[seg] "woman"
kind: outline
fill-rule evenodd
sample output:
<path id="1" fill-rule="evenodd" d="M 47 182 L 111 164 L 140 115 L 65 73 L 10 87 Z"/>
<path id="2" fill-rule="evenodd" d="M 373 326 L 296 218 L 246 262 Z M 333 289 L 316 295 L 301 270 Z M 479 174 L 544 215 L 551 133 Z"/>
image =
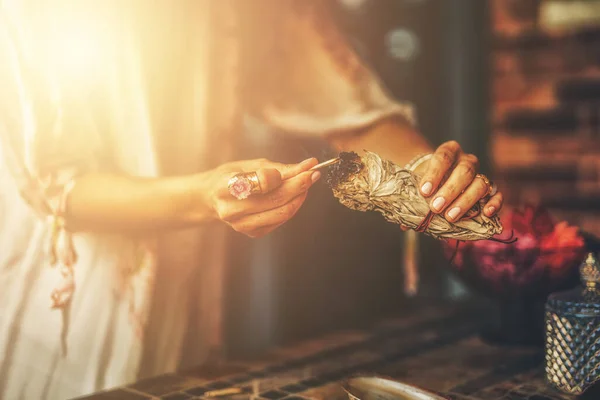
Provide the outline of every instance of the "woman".
<path id="1" fill-rule="evenodd" d="M 246 68 L 242 61 L 239 2 L 198 0 L 158 4 L 54 0 L 30 1 L 2 0 L 0 12 L 0 148 L 1 199 L 0 314 L 0 398 L 64 399 L 181 368 L 184 351 L 188 363 L 200 364 L 220 342 L 222 277 L 226 262 L 225 237 L 230 228 L 254 238 L 267 234 L 295 215 L 319 175 L 308 170 L 318 162 L 312 159 L 290 166 L 266 160 L 234 161 L 236 136 L 241 129 L 241 116 L 249 112 L 269 125 L 296 135 L 324 135 L 337 150 L 370 150 L 401 164 L 431 149 L 412 126 L 410 108 L 392 100 L 375 77 L 339 37 L 313 1 L 267 3 L 276 17 L 270 25 L 287 43 L 278 47 L 276 37 L 266 38 L 255 49 L 270 54 L 261 71 Z M 430 162 L 421 164 L 423 194 L 431 198 L 432 209 L 454 220 L 490 190 L 484 180 L 475 178 L 477 159 L 463 152 L 456 142 L 440 145 Z M 229 178 L 241 172 L 258 174 L 260 192 L 239 201 L 228 192 Z M 501 194 L 492 197 L 484 211 L 491 215 L 502 206 Z M 185 343 L 187 330 L 194 331 L 192 342 Z M 266 27 L 263 21 L 250 28 Z M 199 274 L 199 285 L 191 278 Z"/>

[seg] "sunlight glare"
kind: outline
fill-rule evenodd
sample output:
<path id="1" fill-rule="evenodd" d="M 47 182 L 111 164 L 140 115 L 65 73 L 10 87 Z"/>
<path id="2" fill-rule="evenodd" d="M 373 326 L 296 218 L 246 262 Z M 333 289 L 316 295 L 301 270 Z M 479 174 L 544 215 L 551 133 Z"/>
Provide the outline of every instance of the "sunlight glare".
<path id="1" fill-rule="evenodd" d="M 62 29 L 56 31 L 51 41 L 52 45 L 50 49 L 49 59 L 52 64 L 52 69 L 64 79 L 74 80 L 80 83 L 86 83 L 80 81 L 87 81 L 94 78 L 103 64 L 103 50 L 106 45 L 103 40 L 102 34 L 92 27 L 81 24 L 68 24 Z"/>

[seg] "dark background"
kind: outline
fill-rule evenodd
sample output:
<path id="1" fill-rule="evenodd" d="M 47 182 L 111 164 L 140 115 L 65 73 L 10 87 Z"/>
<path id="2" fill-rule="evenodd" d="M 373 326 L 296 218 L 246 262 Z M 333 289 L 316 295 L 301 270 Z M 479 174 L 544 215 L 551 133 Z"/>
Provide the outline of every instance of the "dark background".
<path id="1" fill-rule="evenodd" d="M 404 235 L 397 226 L 387 223 L 376 213 L 356 213 L 340 205 L 323 182 L 320 182 L 296 217 L 272 235 L 256 242 L 236 237 L 239 258 L 234 261 L 230 278 L 228 339 L 230 355 L 250 355 L 273 342 L 280 343 L 304 338 L 334 329 L 357 327 L 397 312 L 411 302 L 403 293 L 402 247 Z M 486 2 L 475 0 L 447 1 L 413 1 L 379 0 L 368 2 L 360 11 L 354 12 L 341 6 L 336 9 L 338 22 L 361 56 L 379 75 L 396 98 L 414 103 L 418 112 L 420 129 L 435 146 L 450 138 L 458 140 L 467 151 L 487 155 L 489 131 L 486 114 L 489 110 L 488 87 L 473 82 L 488 82 L 488 13 Z M 256 156 L 294 161 L 311 155 L 324 159 L 331 154 L 324 143 L 318 141 L 294 140 L 273 132 L 259 142 L 253 137 Z M 441 255 L 439 243 L 420 234 L 421 283 L 419 296 L 440 297 L 452 295 Z M 414 39 L 391 48 L 388 34 L 399 28 Z M 488 171 L 484 156 L 483 168 Z"/>
<path id="2" fill-rule="evenodd" d="M 336 19 L 361 56 L 376 70 L 395 97 L 415 103 L 421 132 L 436 146 L 450 138 L 459 141 L 465 150 L 479 155 L 482 171 L 498 183 L 509 207 L 538 201 L 558 217 L 596 234 L 600 233 L 600 140 L 600 22 L 566 28 L 550 33 L 545 30 L 541 9 L 553 0 L 367 0 L 358 11 L 339 6 Z M 229 280 L 227 327 L 228 347 L 231 356 L 251 355 L 271 345 L 317 335 L 328 330 L 356 327 L 409 308 L 412 301 L 402 293 L 402 257 L 403 235 L 396 226 L 384 222 L 379 215 L 353 212 L 340 205 L 321 181 L 295 219 L 270 236 L 255 242 L 239 237 L 235 238 L 237 249 Z M 471 295 L 448 274 L 438 242 L 420 234 L 420 297 L 452 297 Z M 253 137 L 247 154 L 292 162 L 312 155 L 324 160 L 331 154 L 322 142 L 287 139 L 272 132 L 257 140 Z M 400 44 L 390 48 L 389 34 L 400 29 Z"/>

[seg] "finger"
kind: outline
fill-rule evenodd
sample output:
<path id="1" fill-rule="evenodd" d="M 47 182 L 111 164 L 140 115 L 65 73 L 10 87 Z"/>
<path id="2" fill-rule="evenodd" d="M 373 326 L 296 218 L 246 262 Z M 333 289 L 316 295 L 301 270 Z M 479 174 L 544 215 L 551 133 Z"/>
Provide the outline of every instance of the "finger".
<path id="1" fill-rule="evenodd" d="M 474 179 L 466 189 L 448 208 L 445 216 L 448 221 L 453 222 L 460 220 L 480 199 L 486 195 L 488 191 L 488 187 L 482 179 Z"/>
<path id="2" fill-rule="evenodd" d="M 249 233 L 246 235 L 252 238 L 260 238 L 266 236 L 280 227 L 285 224 L 285 223 L 286 222 L 274 225 L 261 228 L 255 231 Z"/>
<path id="3" fill-rule="evenodd" d="M 262 212 L 245 216 L 231 223 L 232 228 L 238 232 L 246 234 L 251 234 L 267 227 L 283 224 L 293 217 L 300 208 L 306 198 L 307 193 L 305 192 L 282 206 L 277 208 Z"/>
<path id="4" fill-rule="evenodd" d="M 282 184 L 283 180 L 281 174 L 277 169 L 269 168 L 261 168 L 254 171 L 256 174 L 260 191 L 259 193 L 264 194 L 274 190 Z M 217 190 L 217 194 L 220 198 L 228 200 L 232 198 L 229 188 L 229 180 L 240 173 L 240 170 L 232 170 L 223 180 L 224 184 Z M 258 192 L 253 195 L 256 196 Z"/>
<path id="5" fill-rule="evenodd" d="M 283 164 L 278 168 L 281 173 L 282 177 L 284 180 L 288 179 L 308 170 L 318 164 L 318 160 L 315 158 L 310 158 L 299 163 L 297 164 Z"/>
<path id="6" fill-rule="evenodd" d="M 448 179 L 443 184 L 441 188 L 436 193 L 431 202 L 431 210 L 435 213 L 441 213 L 469 186 L 475 177 L 477 161 L 476 157 L 471 155 L 463 155 L 458 163 L 451 173 Z"/>
<path id="7" fill-rule="evenodd" d="M 288 203 L 293 199 L 302 194 L 307 192 L 312 185 L 319 180 L 322 174 L 318 171 L 308 171 L 287 180 L 283 181 L 279 187 L 272 191 L 263 195 L 255 195 L 241 201 L 234 199 L 230 196 L 231 200 L 220 203 L 217 211 L 220 218 L 226 222 L 230 222 L 251 214 L 256 214 L 281 207 Z"/>
<path id="8" fill-rule="evenodd" d="M 281 185 L 283 181 L 282 176 L 279 170 L 272 168 L 259 168 L 256 172 L 258 179 L 261 192 L 259 193 L 264 194 L 269 193 L 277 188 Z"/>
<path id="9" fill-rule="evenodd" d="M 426 172 L 424 173 L 420 183 L 420 190 L 423 196 L 427 197 L 435 193 L 446 173 L 455 163 L 460 155 L 461 149 L 457 142 L 451 141 L 443 144 L 436 149 L 428 164 Z"/>
<path id="10" fill-rule="evenodd" d="M 261 159 L 253 160 L 240 164 L 243 168 L 247 172 L 256 170 L 262 168 L 277 169 L 280 173 L 283 180 L 288 179 L 308 170 L 319 163 L 316 158 L 309 158 L 299 163 L 291 164 L 287 164 L 275 162 L 265 159 Z"/>
<path id="11" fill-rule="evenodd" d="M 501 192 L 497 192 L 496 194 L 489 199 L 484 207 L 484 212 L 486 216 L 490 217 L 498 213 L 501 209 L 503 205 L 503 196 Z"/>
<path id="12" fill-rule="evenodd" d="M 242 203 L 240 211 L 246 214 L 251 214 L 263 212 L 283 206 L 298 196 L 308 191 L 312 185 L 320 179 L 321 175 L 320 171 L 308 171 L 284 181 L 278 188 L 267 194 L 251 197 Z"/>

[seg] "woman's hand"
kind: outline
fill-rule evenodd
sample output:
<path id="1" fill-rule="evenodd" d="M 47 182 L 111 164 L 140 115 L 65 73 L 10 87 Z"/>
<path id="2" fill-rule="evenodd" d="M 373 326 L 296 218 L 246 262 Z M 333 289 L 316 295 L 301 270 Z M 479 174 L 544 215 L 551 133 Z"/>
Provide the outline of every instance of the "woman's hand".
<path id="1" fill-rule="evenodd" d="M 298 164 L 287 165 L 273 162 L 263 159 L 236 162 L 225 164 L 212 171 L 208 172 L 207 201 L 213 211 L 215 217 L 228 224 L 236 231 L 253 238 L 261 237 L 271 232 L 292 218 L 297 212 L 306 198 L 308 190 L 321 176 L 319 171 L 308 171 L 319 162 L 315 158 L 310 158 Z M 260 185 L 261 193 L 256 193 L 245 199 L 239 200 L 228 191 L 228 181 L 235 175 L 242 172 L 256 172 Z"/>
<path id="2" fill-rule="evenodd" d="M 488 194 L 489 186 L 484 179 L 476 176 L 479 163 L 475 155 L 464 153 L 458 143 L 454 141 L 448 141 L 437 148 L 429 162 L 423 165 L 422 178 L 420 182 L 420 190 L 423 196 L 430 199 L 430 209 L 437 214 L 444 213 L 445 218 L 452 223 L 460 220 L 471 207 Z M 498 192 L 488 199 L 482 211 L 486 216 L 490 217 L 495 214 L 502 208 L 503 198 L 502 193 Z"/>

